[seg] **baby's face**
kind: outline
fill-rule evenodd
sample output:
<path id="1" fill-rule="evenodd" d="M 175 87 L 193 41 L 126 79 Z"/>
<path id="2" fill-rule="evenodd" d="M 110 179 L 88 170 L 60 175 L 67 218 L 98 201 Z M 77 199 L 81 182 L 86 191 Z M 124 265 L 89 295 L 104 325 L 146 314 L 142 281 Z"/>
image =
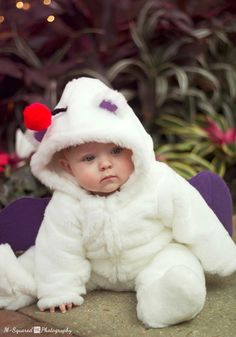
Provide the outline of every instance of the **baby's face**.
<path id="1" fill-rule="evenodd" d="M 108 195 L 118 190 L 120 186 L 126 182 L 133 171 L 134 167 L 131 157 L 133 151 L 123 148 L 112 143 L 102 143 L 90 142 L 75 147 L 65 151 L 65 159 L 61 159 L 61 163 L 68 172 L 73 175 L 80 186 L 86 190 L 99 195 Z"/>

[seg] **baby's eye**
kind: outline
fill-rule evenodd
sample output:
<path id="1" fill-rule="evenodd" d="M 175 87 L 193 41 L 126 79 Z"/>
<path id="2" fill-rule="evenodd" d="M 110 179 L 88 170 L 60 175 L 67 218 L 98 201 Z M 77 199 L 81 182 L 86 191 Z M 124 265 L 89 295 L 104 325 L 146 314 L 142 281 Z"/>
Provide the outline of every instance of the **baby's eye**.
<path id="1" fill-rule="evenodd" d="M 83 155 L 82 161 L 91 161 L 95 159 L 95 156 L 93 155 L 85 155 L 84 157 Z"/>
<path id="2" fill-rule="evenodd" d="M 113 154 L 120 154 L 123 150 L 123 148 L 119 146 L 117 146 L 113 148 L 111 152 Z"/>

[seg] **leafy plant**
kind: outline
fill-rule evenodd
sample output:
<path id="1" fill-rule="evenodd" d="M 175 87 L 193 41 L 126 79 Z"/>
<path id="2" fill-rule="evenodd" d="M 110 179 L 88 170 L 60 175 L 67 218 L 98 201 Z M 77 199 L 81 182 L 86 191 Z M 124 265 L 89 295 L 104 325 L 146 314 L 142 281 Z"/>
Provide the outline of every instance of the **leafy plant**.
<path id="1" fill-rule="evenodd" d="M 9 203 L 19 197 L 23 195 L 44 196 L 49 195 L 49 191 L 34 178 L 30 171 L 29 165 L 29 160 L 24 160 L 17 157 L 16 154 L 9 154 L 5 152 L 0 153 L 0 208 L 4 207 Z"/>
<path id="2" fill-rule="evenodd" d="M 235 16 L 225 15 L 224 7 L 220 6 L 197 17 L 179 9 L 172 2 L 147 1 L 140 11 L 136 20 L 131 26 L 131 35 L 139 54 L 120 60 L 111 66 L 107 72 L 107 76 L 110 81 L 118 85 L 122 79 L 123 88 L 129 88 L 129 97 L 132 101 L 140 118 L 148 130 L 156 137 L 155 121 L 160 115 L 173 112 L 179 114 L 182 118 L 193 121 L 196 115 L 200 112 L 205 114 L 214 111 L 226 110 L 233 102 L 235 95 L 236 71 L 234 58 L 235 52 L 234 42 L 235 36 Z M 213 19 L 213 12 L 216 16 Z"/>
<path id="3" fill-rule="evenodd" d="M 236 127 L 232 128 L 228 123 L 225 117 L 221 115 L 215 115 L 210 118 L 203 115 L 198 115 L 194 122 L 185 121 L 178 117 L 171 115 L 162 115 L 157 122 L 161 127 L 161 133 L 171 139 L 171 144 L 162 146 L 157 151 L 157 156 L 161 159 L 167 162 L 180 173 L 187 178 L 189 178 L 204 169 L 210 170 L 222 176 L 223 176 L 228 168 L 236 164 Z"/>
<path id="4" fill-rule="evenodd" d="M 141 119 L 146 127 L 150 129 L 157 112 L 157 108 L 161 106 L 166 98 L 167 94 L 175 90 L 179 90 L 184 93 L 188 86 L 188 79 L 185 72 L 181 68 L 175 61 L 177 53 L 181 46 L 185 41 L 185 37 L 176 42 L 176 36 L 184 32 L 190 31 L 191 21 L 187 15 L 179 10 L 172 4 L 152 1 L 148 1 L 141 9 L 135 23 L 131 25 L 131 36 L 138 50 L 138 56 L 123 59 L 112 65 L 107 72 L 107 76 L 110 81 L 115 83 L 120 76 L 125 74 L 126 86 L 133 83 L 136 84 L 129 98 L 138 97 L 140 105 L 137 110 Z M 171 38 L 167 36 L 171 27 L 175 27 L 175 36 Z M 168 85 L 171 81 L 172 86 Z"/>

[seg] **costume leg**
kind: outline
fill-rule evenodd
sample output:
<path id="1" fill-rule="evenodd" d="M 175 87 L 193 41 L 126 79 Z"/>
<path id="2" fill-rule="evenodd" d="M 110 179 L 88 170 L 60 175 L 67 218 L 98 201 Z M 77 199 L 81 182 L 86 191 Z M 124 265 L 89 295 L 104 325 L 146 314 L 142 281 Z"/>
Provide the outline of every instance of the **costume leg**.
<path id="1" fill-rule="evenodd" d="M 203 307 L 205 300 L 206 292 L 204 272 L 197 258 L 191 253 L 189 249 L 182 245 L 173 243 L 169 245 L 159 253 L 152 261 L 136 278 L 137 304 L 137 313 L 138 317 L 146 326 L 154 328 L 159 328 L 168 326 L 192 319 L 200 312 Z"/>
<path id="2" fill-rule="evenodd" d="M 34 247 L 31 248 L 23 254 L 18 259 L 15 255 L 11 248 L 8 244 L 2 244 L 0 247 L 0 308 L 11 310 L 16 310 L 20 308 L 35 302 L 36 298 L 36 288 L 35 281 L 33 275 L 34 251 Z"/>
<path id="3" fill-rule="evenodd" d="M 203 171 L 198 174 L 189 180 L 190 184 L 196 188 L 204 198 L 208 205 L 213 211 L 229 233 L 232 236 L 232 224 L 233 206 L 231 194 L 224 180 L 217 175 L 209 171 Z"/>

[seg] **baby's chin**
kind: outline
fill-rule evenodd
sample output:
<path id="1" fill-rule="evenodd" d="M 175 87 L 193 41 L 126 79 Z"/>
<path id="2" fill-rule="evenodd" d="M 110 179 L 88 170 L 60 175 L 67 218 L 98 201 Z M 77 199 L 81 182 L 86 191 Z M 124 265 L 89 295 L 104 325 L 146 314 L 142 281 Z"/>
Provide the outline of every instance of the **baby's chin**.
<path id="1" fill-rule="evenodd" d="M 94 191 L 90 191 L 91 194 L 101 196 L 107 196 L 111 195 L 116 192 L 120 190 L 120 186 L 119 186 L 115 188 L 106 189 L 108 190 Z"/>
<path id="2" fill-rule="evenodd" d="M 119 188 L 117 189 L 113 190 L 115 191 L 105 192 L 91 192 L 92 194 L 100 196 L 108 196 L 114 194 L 117 190 L 118 192 Z"/>

